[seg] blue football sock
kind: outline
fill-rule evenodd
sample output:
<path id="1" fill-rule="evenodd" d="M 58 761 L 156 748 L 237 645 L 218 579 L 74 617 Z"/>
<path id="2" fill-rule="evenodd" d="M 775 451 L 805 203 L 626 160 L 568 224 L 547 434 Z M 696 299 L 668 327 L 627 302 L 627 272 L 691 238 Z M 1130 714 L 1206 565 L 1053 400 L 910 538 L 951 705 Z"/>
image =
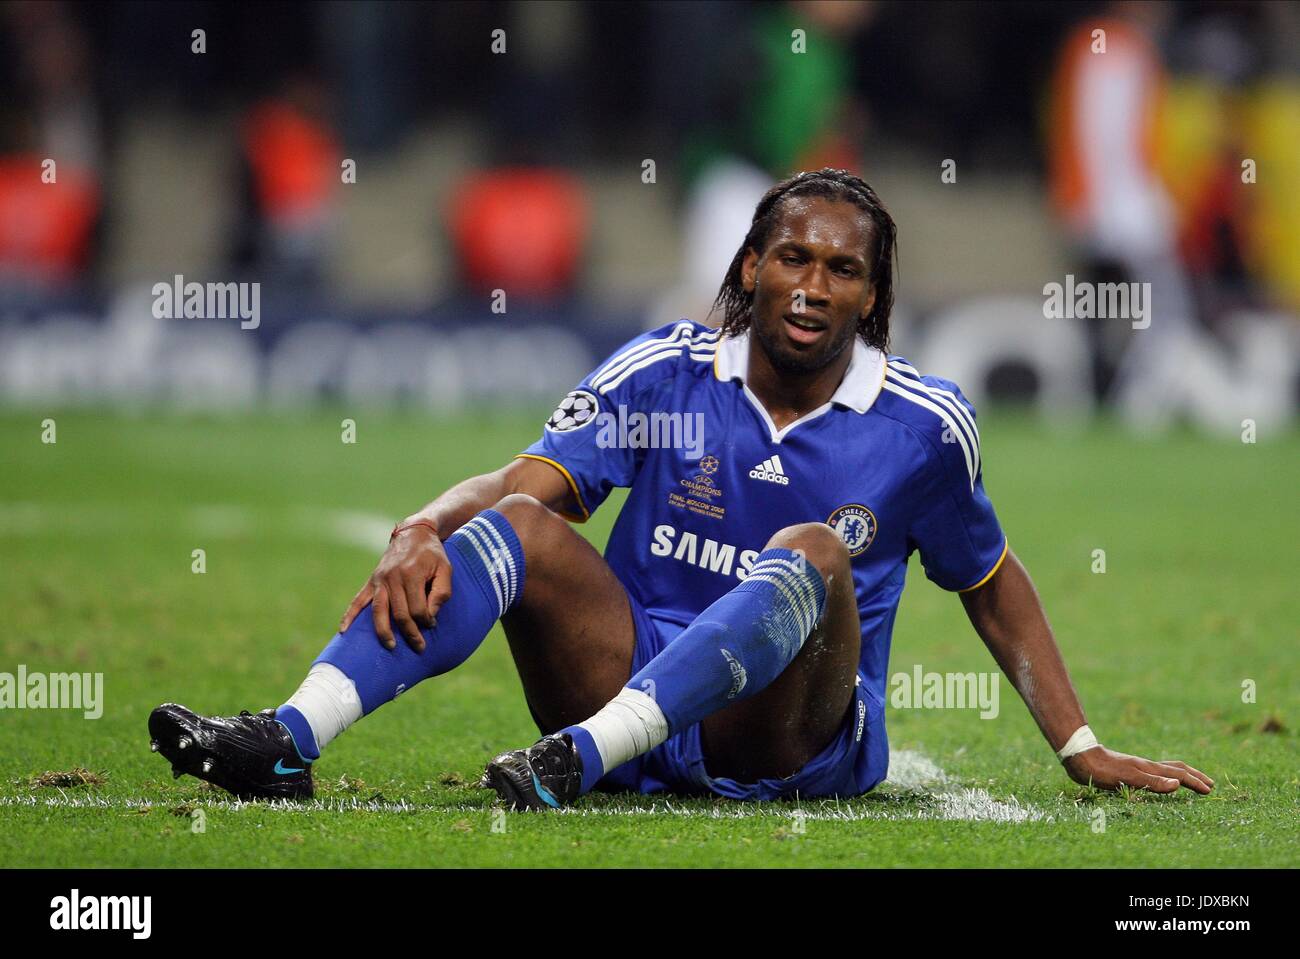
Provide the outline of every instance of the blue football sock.
<path id="1" fill-rule="evenodd" d="M 769 548 L 759 555 L 746 579 L 703 611 L 683 632 L 631 679 L 620 695 L 588 721 L 562 730 L 572 736 L 584 763 L 582 791 L 590 789 L 603 774 L 732 703 L 743 700 L 769 686 L 792 661 L 823 614 L 827 593 L 821 574 L 800 555 L 785 548 Z"/>
<path id="2" fill-rule="evenodd" d="M 580 792 L 585 793 L 591 790 L 605 773 L 604 763 L 595 741 L 590 732 L 581 725 L 567 727 L 562 731 L 570 735 L 582 761 L 583 768 Z"/>
<path id="3" fill-rule="evenodd" d="M 461 664 L 476 650 L 497 620 L 514 604 L 523 591 L 525 571 L 524 555 L 517 535 L 503 515 L 490 508 L 478 514 L 444 542 L 452 573 L 451 596 L 438 611 L 436 626 L 420 630 L 426 644 L 423 653 L 414 652 L 394 627 L 397 644 L 393 650 L 386 650 L 376 636 L 372 607 L 363 608 L 346 631 L 336 635 L 320 654 L 300 691 L 275 713 L 289 730 L 304 758 L 310 759 L 352 721 L 378 708 L 425 679 L 445 673 Z"/>
<path id="4" fill-rule="evenodd" d="M 283 725 L 289 733 L 301 758 L 309 763 L 319 758 L 320 752 L 316 742 L 315 736 L 307 719 L 296 707 L 290 704 L 286 704 L 276 709 L 275 719 Z"/>

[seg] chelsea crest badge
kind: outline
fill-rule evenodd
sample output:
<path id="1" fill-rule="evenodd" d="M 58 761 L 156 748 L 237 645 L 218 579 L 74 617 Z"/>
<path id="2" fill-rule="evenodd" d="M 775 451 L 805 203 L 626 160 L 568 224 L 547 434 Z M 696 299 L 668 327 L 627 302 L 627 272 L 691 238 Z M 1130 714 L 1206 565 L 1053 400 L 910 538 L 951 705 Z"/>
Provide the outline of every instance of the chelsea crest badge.
<path id="1" fill-rule="evenodd" d="M 871 510 L 861 504 L 851 504 L 840 507 L 834 511 L 826 521 L 844 542 L 848 549 L 851 557 L 856 557 L 865 551 L 874 539 L 877 529 L 877 521 Z"/>

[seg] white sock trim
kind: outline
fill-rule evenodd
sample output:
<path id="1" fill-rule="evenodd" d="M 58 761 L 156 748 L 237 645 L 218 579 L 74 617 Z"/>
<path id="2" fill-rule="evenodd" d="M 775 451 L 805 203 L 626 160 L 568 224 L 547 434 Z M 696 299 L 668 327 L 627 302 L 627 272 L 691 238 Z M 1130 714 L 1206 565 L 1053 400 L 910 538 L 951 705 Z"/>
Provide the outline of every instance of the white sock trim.
<path id="1" fill-rule="evenodd" d="M 362 716 L 362 705 L 354 682 L 335 666 L 328 663 L 317 663 L 311 667 L 307 676 L 286 704 L 295 707 L 306 719 L 312 731 L 318 750 L 323 751 L 326 745 Z"/>
<path id="2" fill-rule="evenodd" d="M 591 735 L 601 758 L 604 771 L 608 772 L 637 756 L 644 754 L 667 739 L 669 733 L 667 719 L 653 698 L 638 689 L 625 687 L 618 695 L 592 717 L 578 725 Z"/>

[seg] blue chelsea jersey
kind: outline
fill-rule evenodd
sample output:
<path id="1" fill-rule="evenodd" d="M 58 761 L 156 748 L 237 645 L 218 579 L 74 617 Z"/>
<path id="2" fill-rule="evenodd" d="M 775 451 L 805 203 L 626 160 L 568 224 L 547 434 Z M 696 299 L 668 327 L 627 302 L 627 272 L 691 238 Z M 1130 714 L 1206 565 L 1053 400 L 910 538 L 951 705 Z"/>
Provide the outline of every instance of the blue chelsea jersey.
<path id="1" fill-rule="evenodd" d="M 653 618 L 684 626 L 743 578 L 769 538 L 784 526 L 811 521 L 828 523 L 846 543 L 851 559 L 862 634 L 860 670 L 868 689 L 883 703 L 891 635 L 910 554 L 919 549 L 927 576 L 945 590 L 971 590 L 988 579 L 1005 558 L 1007 544 L 983 485 L 975 411 L 954 383 L 920 374 L 901 357 L 888 356 L 855 338 L 850 366 L 830 402 L 778 430 L 746 382 L 749 336 L 727 337 L 704 325 L 683 320 L 638 336 L 602 364 L 559 404 L 538 441 L 520 455 L 547 461 L 565 473 L 579 512 L 570 519 L 583 521 L 603 503 L 614 486 L 631 488 L 608 542 L 605 558 L 620 581 Z"/>

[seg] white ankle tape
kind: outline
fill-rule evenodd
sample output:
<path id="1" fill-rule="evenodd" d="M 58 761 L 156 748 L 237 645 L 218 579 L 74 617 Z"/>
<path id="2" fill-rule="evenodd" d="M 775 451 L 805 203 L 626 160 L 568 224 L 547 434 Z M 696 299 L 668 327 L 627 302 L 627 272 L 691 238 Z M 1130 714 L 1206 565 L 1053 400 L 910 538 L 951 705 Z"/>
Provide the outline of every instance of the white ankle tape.
<path id="1" fill-rule="evenodd" d="M 326 745 L 359 719 L 362 714 L 362 705 L 354 682 L 335 666 L 328 663 L 317 663 L 312 666 L 302 684 L 286 703 L 297 708 L 308 722 L 319 750 L 323 750 Z"/>
<path id="2" fill-rule="evenodd" d="M 591 735 L 607 772 L 664 742 L 668 737 L 668 722 L 655 700 L 645 693 L 634 688 L 623 688 L 618 695 L 592 717 L 578 725 Z"/>
<path id="3" fill-rule="evenodd" d="M 1057 754 L 1062 762 L 1074 755 L 1100 745 L 1089 726 L 1085 724 L 1074 732 Z"/>

